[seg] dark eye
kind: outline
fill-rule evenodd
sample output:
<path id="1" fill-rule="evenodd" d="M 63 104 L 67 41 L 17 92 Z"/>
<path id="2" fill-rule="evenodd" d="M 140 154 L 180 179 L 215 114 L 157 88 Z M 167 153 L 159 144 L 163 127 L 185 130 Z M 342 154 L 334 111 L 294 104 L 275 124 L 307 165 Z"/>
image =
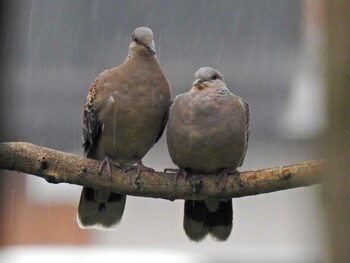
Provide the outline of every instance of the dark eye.
<path id="1" fill-rule="evenodd" d="M 218 79 L 218 77 L 219 76 L 215 75 L 211 78 L 214 80 Z"/>
<path id="2" fill-rule="evenodd" d="M 136 42 L 138 42 L 138 39 L 136 38 L 133 40 Z"/>

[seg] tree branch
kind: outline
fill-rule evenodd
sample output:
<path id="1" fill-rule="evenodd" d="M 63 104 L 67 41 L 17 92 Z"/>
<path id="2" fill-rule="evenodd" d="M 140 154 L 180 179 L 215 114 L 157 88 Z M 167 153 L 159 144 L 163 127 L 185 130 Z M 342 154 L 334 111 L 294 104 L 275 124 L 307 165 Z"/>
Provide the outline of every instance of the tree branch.
<path id="1" fill-rule="evenodd" d="M 93 160 L 23 142 L 10 142 L 8 143 L 0 143 L 0 170 L 11 170 L 34 175 L 44 178 L 51 183 L 68 183 L 96 188 L 100 188 L 128 195 L 158 198 L 173 200 L 178 199 L 225 199 L 260 194 L 321 183 L 322 161 L 312 161 L 291 165 L 252 171 L 247 171 L 229 176 L 224 190 L 220 190 L 217 175 L 193 175 L 186 181 L 181 176 L 175 186 L 173 173 L 153 172 L 146 171 L 141 174 L 138 184 L 133 183 L 137 172 L 133 170 L 126 173 L 112 166 L 112 178 L 108 177 L 105 170 L 98 176 L 100 161 Z"/>

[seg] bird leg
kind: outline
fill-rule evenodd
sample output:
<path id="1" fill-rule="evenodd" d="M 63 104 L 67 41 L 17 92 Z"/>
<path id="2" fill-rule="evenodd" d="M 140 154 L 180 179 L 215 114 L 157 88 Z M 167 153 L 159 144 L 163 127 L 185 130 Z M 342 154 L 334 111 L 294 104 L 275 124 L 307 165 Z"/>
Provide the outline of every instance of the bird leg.
<path id="1" fill-rule="evenodd" d="M 111 164 L 112 165 L 120 169 L 122 169 L 122 167 L 119 163 L 115 162 L 114 163 L 108 155 L 107 154 L 101 163 L 99 168 L 98 173 L 100 175 L 105 165 L 106 167 L 107 165 L 107 173 L 110 180 L 112 180 L 111 168 Z"/>
<path id="2" fill-rule="evenodd" d="M 171 172 L 171 173 L 175 173 L 174 182 L 175 186 L 177 184 L 178 178 L 182 175 L 184 175 L 185 179 L 186 182 L 188 179 L 189 174 L 186 170 L 181 168 L 177 169 L 173 168 L 165 168 L 164 171 L 164 173 Z"/>
<path id="3" fill-rule="evenodd" d="M 153 168 L 147 167 L 143 164 L 142 160 L 139 160 L 136 165 L 137 166 L 133 165 L 123 170 L 126 172 L 127 172 L 136 168 L 137 170 L 137 174 L 134 180 L 134 183 L 137 184 L 138 182 L 138 180 L 143 170 L 144 171 L 155 172 L 155 170 Z"/>
<path id="4" fill-rule="evenodd" d="M 184 176 L 186 183 L 189 177 L 189 172 L 187 170 L 180 168 L 177 172 L 175 176 L 175 184 L 177 184 L 178 178 L 182 175 Z"/>
<path id="5" fill-rule="evenodd" d="M 155 170 L 153 168 L 147 167 L 143 164 L 142 160 L 139 160 L 136 166 L 137 168 L 137 174 L 134 181 L 136 185 L 136 183 L 137 183 L 140 176 L 143 170 L 144 171 L 155 172 Z"/>
<path id="6" fill-rule="evenodd" d="M 98 173 L 100 175 L 104 166 L 107 166 L 107 172 L 108 176 L 111 180 L 112 177 L 111 172 L 111 166 L 110 168 L 111 163 L 110 163 L 111 161 L 109 156 L 107 154 L 101 163 L 99 168 Z"/>
<path id="7" fill-rule="evenodd" d="M 219 184 L 222 178 L 223 178 L 222 183 L 220 186 L 220 190 L 223 191 L 226 185 L 228 177 L 228 169 L 226 168 L 225 167 L 222 171 L 222 172 L 219 178 L 219 182 L 218 182 Z"/>

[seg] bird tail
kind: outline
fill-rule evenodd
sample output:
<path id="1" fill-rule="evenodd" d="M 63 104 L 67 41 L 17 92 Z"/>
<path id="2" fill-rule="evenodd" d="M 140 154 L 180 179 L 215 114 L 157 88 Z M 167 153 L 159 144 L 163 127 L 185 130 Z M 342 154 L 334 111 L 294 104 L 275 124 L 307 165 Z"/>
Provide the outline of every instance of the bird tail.
<path id="1" fill-rule="evenodd" d="M 120 221 L 123 215 L 126 199 L 126 195 L 119 194 L 107 191 L 94 189 L 86 187 L 83 188 L 79 205 L 77 218 L 80 228 L 92 228 L 101 229 L 112 228 L 116 226 Z"/>
<path id="2" fill-rule="evenodd" d="M 186 234 L 190 240 L 198 242 L 205 238 L 208 233 L 215 239 L 218 241 L 225 241 L 230 235 L 232 228 L 232 220 L 233 216 L 232 199 L 227 200 L 223 200 L 219 201 L 215 200 L 195 201 L 191 200 L 185 200 L 184 219 L 183 226 Z"/>

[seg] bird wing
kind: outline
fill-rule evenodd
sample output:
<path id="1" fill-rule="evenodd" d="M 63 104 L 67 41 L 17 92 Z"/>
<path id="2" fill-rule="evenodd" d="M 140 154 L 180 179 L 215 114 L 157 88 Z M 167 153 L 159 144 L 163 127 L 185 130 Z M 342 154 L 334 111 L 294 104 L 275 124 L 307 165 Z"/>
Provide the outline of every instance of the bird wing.
<path id="1" fill-rule="evenodd" d="M 247 151 L 248 143 L 250 135 L 250 118 L 249 105 L 244 99 L 240 98 L 240 100 L 243 106 L 245 112 L 246 118 L 246 132 L 247 130 L 246 139 L 246 145 L 245 150 L 243 154 L 241 162 L 239 166 L 242 166 Z"/>
<path id="2" fill-rule="evenodd" d="M 99 83 L 104 72 L 102 72 L 93 82 L 89 90 L 89 92 L 85 101 L 84 107 L 83 118 L 83 129 L 82 144 L 84 151 L 84 156 L 89 158 L 93 154 L 93 150 L 96 145 L 101 134 L 101 129 L 102 125 L 99 121 L 99 110 L 97 106 L 97 98 Z"/>
<path id="3" fill-rule="evenodd" d="M 173 100 L 172 100 L 169 106 L 169 108 L 163 118 L 162 127 L 156 139 L 155 143 L 157 143 L 163 134 L 167 123 L 169 118 L 170 109 L 173 103 Z"/>

